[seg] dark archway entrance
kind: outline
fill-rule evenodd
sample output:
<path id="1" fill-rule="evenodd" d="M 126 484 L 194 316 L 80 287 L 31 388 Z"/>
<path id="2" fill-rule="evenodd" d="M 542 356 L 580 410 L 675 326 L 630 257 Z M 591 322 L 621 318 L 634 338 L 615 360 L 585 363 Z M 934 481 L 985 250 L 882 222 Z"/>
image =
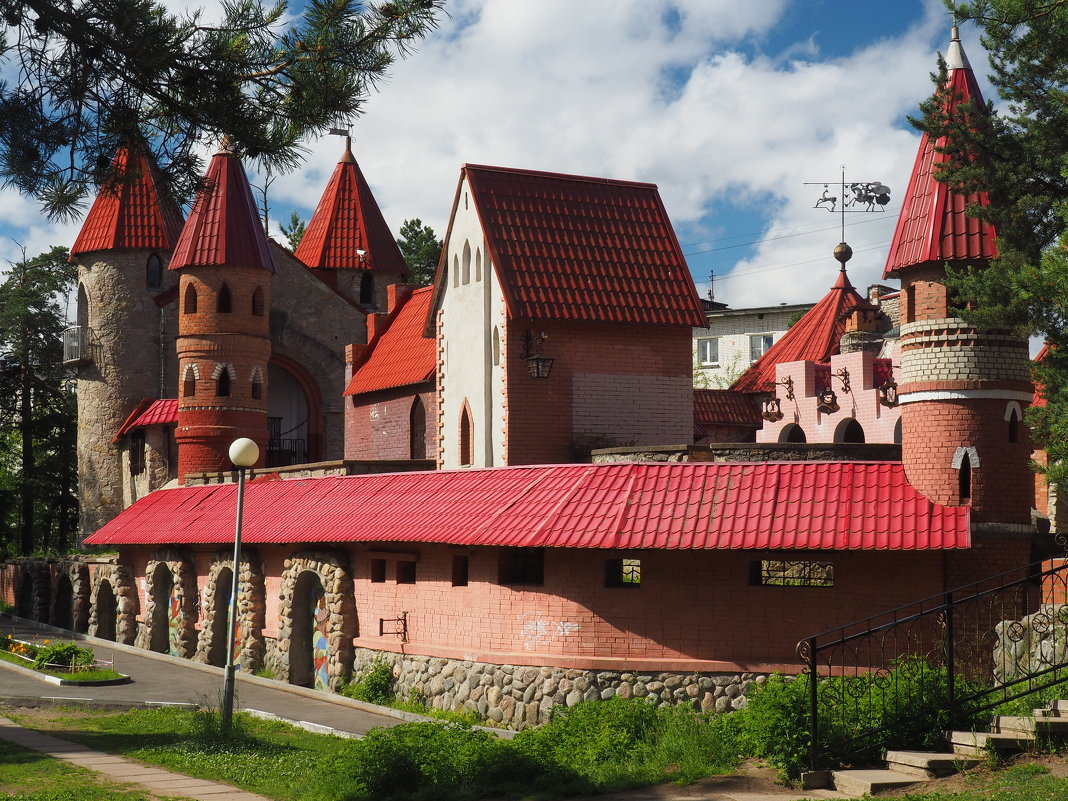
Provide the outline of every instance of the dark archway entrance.
<path id="1" fill-rule="evenodd" d="M 176 656 L 180 656 L 179 641 L 180 610 L 174 589 L 173 575 L 167 565 L 162 563 L 157 565 L 153 575 L 153 608 L 150 632 L 150 650 Z"/>
<path id="2" fill-rule="evenodd" d="M 97 627 L 96 636 L 102 639 L 116 641 L 116 627 L 117 605 L 115 595 L 111 583 L 105 579 L 99 581 L 96 596 L 97 610 L 96 608 Z"/>
<path id="3" fill-rule="evenodd" d="M 72 583 L 68 575 L 60 575 L 56 583 L 51 624 L 62 629 L 73 630 L 73 603 L 74 599 Z"/>
<path id="4" fill-rule="evenodd" d="M 803 429 L 798 424 L 787 424 L 780 432 L 778 441 L 781 443 L 807 443 L 807 438 Z"/>
<path id="5" fill-rule="evenodd" d="M 294 591 L 292 615 L 293 625 L 290 646 L 290 664 L 289 669 L 290 683 L 322 690 L 329 690 L 328 660 L 329 648 L 327 635 L 329 614 L 326 605 L 325 591 L 318 573 L 306 570 L 298 578 Z"/>
<path id="6" fill-rule="evenodd" d="M 16 599 L 15 610 L 15 614 L 21 617 L 27 618 L 31 618 L 33 614 L 34 598 L 34 583 L 32 575 L 29 571 L 24 571 L 22 575 Z"/>
<path id="7" fill-rule="evenodd" d="M 865 443 L 865 434 L 862 426 L 855 418 L 849 418 L 840 422 L 835 431 L 835 442 L 842 443 Z"/>
<path id="8" fill-rule="evenodd" d="M 215 585 L 213 604 L 214 612 L 211 625 L 211 637 L 207 653 L 207 660 L 209 664 L 220 667 L 225 666 L 229 615 L 233 576 L 231 568 L 224 568 L 219 570 Z M 241 633 L 239 625 L 235 633 L 235 655 L 240 652 L 240 643 Z"/>

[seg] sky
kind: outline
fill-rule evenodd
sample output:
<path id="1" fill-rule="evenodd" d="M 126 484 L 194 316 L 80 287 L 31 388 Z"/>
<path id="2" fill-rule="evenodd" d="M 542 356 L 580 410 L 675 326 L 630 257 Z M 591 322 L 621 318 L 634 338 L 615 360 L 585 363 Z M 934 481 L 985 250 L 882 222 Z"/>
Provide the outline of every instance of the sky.
<path id="1" fill-rule="evenodd" d="M 736 308 L 818 300 L 834 282 L 838 267 L 831 254 L 841 235 L 839 216 L 813 206 L 828 181 L 833 195 L 844 164 L 846 181 L 879 181 L 892 189 L 884 213 L 846 215 L 845 235 L 854 252 L 848 274 L 859 289 L 878 281 L 920 139 L 906 119 L 932 91 L 930 75 L 949 42 L 950 21 L 940 0 L 449 0 L 439 28 L 406 59 L 397 62 L 352 125 L 354 153 L 392 230 L 414 216 L 444 235 L 461 164 L 475 163 L 657 183 L 700 293 L 707 296 L 712 273 L 715 298 Z M 269 191 L 272 236 L 293 211 L 308 220 L 344 147 L 337 136 L 311 141 L 303 168 L 275 180 Z M 0 265 L 17 258 L 23 245 L 30 255 L 74 240 L 81 223 L 49 225 L 34 201 L 5 188 L 0 191 Z M 973 28 L 963 27 L 962 40 L 987 98 L 992 96 L 984 75 L 987 61 Z M 173 9 L 205 6 L 209 20 L 220 4 L 214 1 L 166 0 Z"/>

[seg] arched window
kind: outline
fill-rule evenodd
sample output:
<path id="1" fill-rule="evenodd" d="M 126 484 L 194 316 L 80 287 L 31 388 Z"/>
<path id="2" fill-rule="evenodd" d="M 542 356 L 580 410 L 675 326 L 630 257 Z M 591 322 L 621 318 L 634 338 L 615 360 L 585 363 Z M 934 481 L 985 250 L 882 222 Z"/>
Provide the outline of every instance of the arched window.
<path id="1" fill-rule="evenodd" d="M 465 401 L 461 414 L 459 432 L 459 440 L 460 466 L 468 466 L 472 464 L 472 456 L 474 451 L 473 442 L 473 429 L 470 410 Z"/>
<path id="2" fill-rule="evenodd" d="M 364 305 L 371 306 L 375 306 L 374 287 L 374 280 L 373 275 L 369 272 L 365 272 L 361 277 L 359 295 L 359 302 Z"/>
<path id="3" fill-rule="evenodd" d="M 479 283 L 482 279 L 483 266 L 481 249 L 477 248 L 475 256 L 475 281 Z"/>
<path id="4" fill-rule="evenodd" d="M 255 316 L 264 316 L 264 293 L 262 287 L 257 286 L 253 292 L 252 297 L 252 314 Z"/>
<path id="5" fill-rule="evenodd" d="M 493 362 L 494 366 L 498 366 L 500 363 L 500 338 L 499 329 L 495 326 L 493 330 L 492 350 Z"/>
<path id="6" fill-rule="evenodd" d="M 197 292 L 195 286 L 191 283 L 189 283 L 185 292 L 183 307 L 183 312 L 186 314 L 195 314 L 197 311 Z"/>
<path id="7" fill-rule="evenodd" d="M 899 417 L 894 427 L 893 434 L 893 442 L 896 444 L 902 444 L 902 419 L 903 418 Z"/>
<path id="8" fill-rule="evenodd" d="M 84 329 L 88 327 L 89 321 L 89 300 L 84 285 L 79 284 L 77 300 L 77 324 Z"/>
<path id="9" fill-rule="evenodd" d="M 183 397 L 191 397 L 195 396 L 196 390 L 196 386 L 197 372 L 195 366 L 187 364 L 183 373 L 182 394 Z"/>
<path id="10" fill-rule="evenodd" d="M 1008 443 L 1016 443 L 1019 441 L 1019 431 L 1022 415 L 1022 411 L 1019 403 L 1012 401 L 1007 406 L 1004 419 L 1008 422 Z"/>
<path id="11" fill-rule="evenodd" d="M 252 398 L 257 400 L 262 399 L 263 393 L 263 375 L 262 371 L 258 366 L 252 369 L 251 380 L 251 385 L 250 389 Z"/>
<path id="12" fill-rule="evenodd" d="M 218 376 L 216 394 L 219 397 L 229 397 L 231 393 L 231 382 L 229 372 L 224 369 Z"/>
<path id="13" fill-rule="evenodd" d="M 849 418 L 844 420 L 837 426 L 834 437 L 834 441 L 838 443 L 865 443 L 865 435 L 862 427 L 856 419 Z"/>
<path id="14" fill-rule="evenodd" d="M 796 424 L 792 423 L 783 427 L 780 433 L 778 441 L 784 443 L 804 443 L 808 441 L 802 428 Z"/>
<path id="15" fill-rule="evenodd" d="M 426 436 L 426 409 L 420 397 L 416 396 L 411 405 L 409 426 L 410 444 L 410 459 L 427 459 Z"/>
<path id="16" fill-rule="evenodd" d="M 232 299 L 230 290 L 227 284 L 224 282 L 219 291 L 217 298 L 217 313 L 231 313 L 232 309 Z"/>
<path id="17" fill-rule="evenodd" d="M 970 457 L 967 453 L 962 456 L 958 474 L 960 504 L 965 504 L 969 502 L 971 498 L 971 461 Z"/>
<path id="18" fill-rule="evenodd" d="M 462 256 L 462 275 L 461 282 L 465 285 L 470 283 L 471 255 L 471 251 L 469 242 L 465 241 Z"/>
<path id="19" fill-rule="evenodd" d="M 149 290 L 159 291 L 163 289 L 163 276 L 162 263 L 158 254 L 152 253 L 148 258 L 146 266 L 146 285 Z"/>
<path id="20" fill-rule="evenodd" d="M 453 287 L 458 287 L 460 275 L 459 274 L 459 262 L 458 258 L 454 254 L 453 263 L 453 283 Z"/>

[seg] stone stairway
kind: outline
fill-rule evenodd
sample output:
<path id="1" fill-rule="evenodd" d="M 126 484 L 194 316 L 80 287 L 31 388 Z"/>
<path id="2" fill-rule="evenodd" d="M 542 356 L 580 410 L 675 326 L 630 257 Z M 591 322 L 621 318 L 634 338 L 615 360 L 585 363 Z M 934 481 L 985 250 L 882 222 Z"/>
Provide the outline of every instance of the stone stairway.
<path id="1" fill-rule="evenodd" d="M 831 777 L 835 790 L 857 796 L 888 791 L 919 784 L 975 767 L 990 750 L 1003 756 L 1026 750 L 1037 740 L 1050 741 L 1068 741 L 1068 701 L 1059 700 L 1042 709 L 1036 709 L 1031 716 L 993 716 L 989 732 L 952 731 L 945 734 L 951 750 L 947 752 L 887 751 L 885 769 L 832 771 Z"/>

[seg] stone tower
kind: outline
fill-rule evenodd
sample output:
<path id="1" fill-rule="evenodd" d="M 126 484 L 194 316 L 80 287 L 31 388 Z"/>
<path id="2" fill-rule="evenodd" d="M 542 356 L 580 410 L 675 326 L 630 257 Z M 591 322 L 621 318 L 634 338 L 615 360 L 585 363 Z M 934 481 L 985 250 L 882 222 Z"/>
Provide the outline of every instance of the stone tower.
<path id="1" fill-rule="evenodd" d="M 178 422 L 175 436 L 178 448 L 178 472 L 181 483 L 190 472 L 232 470 L 227 454 L 230 443 L 238 437 L 250 437 L 261 447 L 261 463 L 267 449 L 267 372 L 271 351 L 269 333 L 271 279 L 275 268 L 243 167 L 237 156 L 225 143 L 213 156 L 206 175 L 204 190 L 199 194 L 177 244 L 169 269 L 178 273 Z"/>
<path id="2" fill-rule="evenodd" d="M 899 394 L 902 410 L 903 461 L 909 482 L 933 502 L 970 506 L 975 530 L 994 524 L 1000 529 L 1029 526 L 1033 494 L 1033 477 L 1028 467 L 1031 444 L 1021 417 L 1032 396 L 1027 343 L 1005 332 L 977 330 L 951 314 L 945 279 L 945 265 L 981 267 L 997 254 L 994 227 L 965 214 L 967 204 L 987 204 L 986 194 L 963 195 L 934 180 L 937 164 L 946 157 L 938 151 L 944 143 L 923 136 L 889 254 L 884 277 L 902 280 Z M 955 27 L 946 60 L 948 69 L 946 103 L 983 102 Z"/>
<path id="3" fill-rule="evenodd" d="M 100 191 L 70 251 L 78 266 L 78 321 L 65 335 L 64 362 L 77 370 L 79 523 L 80 536 L 86 537 L 122 510 L 124 477 L 121 454 L 113 439 L 123 422 L 143 398 L 162 398 L 166 392 L 168 355 L 173 344 L 161 338 L 169 322 L 165 299 L 177 280 L 165 269 L 184 222 L 178 206 L 161 191 L 155 166 L 141 149 L 123 146 L 114 159 L 115 182 Z"/>

